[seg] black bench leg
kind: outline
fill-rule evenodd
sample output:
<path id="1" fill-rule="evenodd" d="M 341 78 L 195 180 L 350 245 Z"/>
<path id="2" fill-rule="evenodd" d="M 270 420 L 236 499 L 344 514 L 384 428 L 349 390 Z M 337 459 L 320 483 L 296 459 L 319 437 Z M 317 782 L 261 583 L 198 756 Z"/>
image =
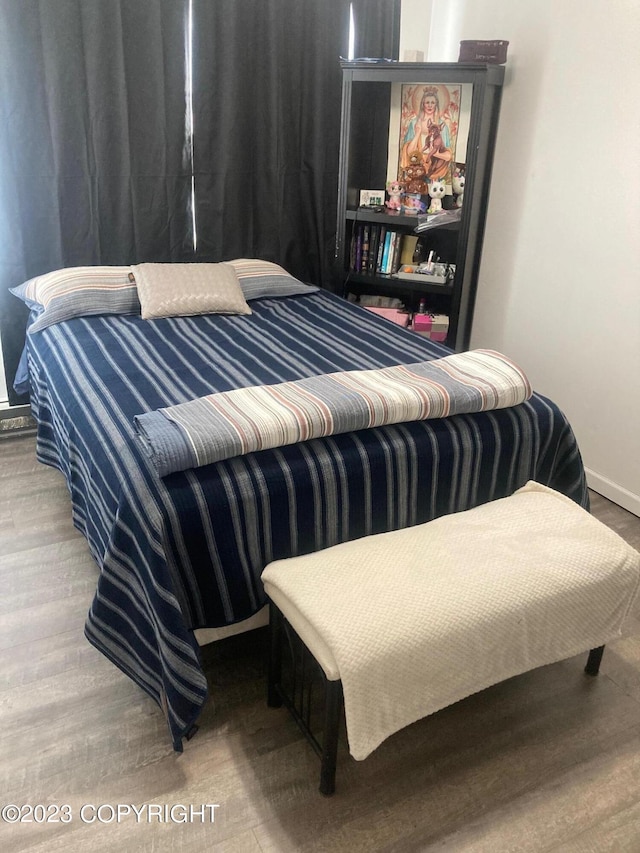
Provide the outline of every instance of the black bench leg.
<path id="1" fill-rule="evenodd" d="M 278 688 L 281 682 L 282 660 L 282 647 L 281 643 L 282 627 L 282 615 L 278 608 L 271 602 L 269 605 L 270 610 L 269 615 L 269 633 L 270 645 L 268 665 L 268 684 L 267 703 L 269 707 L 276 708 L 281 707 L 283 703 Z"/>
<path id="2" fill-rule="evenodd" d="M 339 730 L 340 726 L 343 701 L 343 697 L 341 681 L 327 681 L 325 687 L 325 706 L 323 744 L 321 760 L 321 770 L 319 791 L 326 796 L 331 796 L 335 791 L 335 781 Z"/>
<path id="3" fill-rule="evenodd" d="M 585 671 L 588 675 L 595 676 L 598 674 L 605 646 L 604 645 L 590 650 L 587 663 L 585 667 Z"/>

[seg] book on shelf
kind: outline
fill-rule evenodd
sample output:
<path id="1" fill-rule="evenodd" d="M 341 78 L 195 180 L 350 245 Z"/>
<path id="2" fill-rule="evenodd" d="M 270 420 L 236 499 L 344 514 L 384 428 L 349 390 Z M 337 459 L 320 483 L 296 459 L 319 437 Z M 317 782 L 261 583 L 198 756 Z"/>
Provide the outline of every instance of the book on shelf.
<path id="1" fill-rule="evenodd" d="M 382 267 L 382 261 L 383 257 L 387 231 L 386 226 L 380 226 L 380 233 L 378 245 L 378 249 L 376 263 L 375 272 L 379 273 Z"/>
<path id="2" fill-rule="evenodd" d="M 380 227 L 377 223 L 371 226 L 368 264 L 367 273 L 371 275 L 375 274 L 377 267 L 378 248 L 380 236 Z"/>
<path id="3" fill-rule="evenodd" d="M 354 271 L 359 271 L 361 267 L 362 251 L 362 227 L 358 226 L 354 231 L 355 243 L 354 260 L 353 267 Z"/>
<path id="4" fill-rule="evenodd" d="M 360 271 L 363 272 L 367 272 L 368 268 L 369 251 L 370 243 L 370 226 L 366 223 L 363 227 L 362 238 L 362 247 Z"/>
<path id="5" fill-rule="evenodd" d="M 400 231 L 388 229 L 385 225 L 361 223 L 355 226 L 352 234 L 349 263 L 351 270 L 358 273 L 374 276 L 378 274 L 385 275 L 393 274 L 403 263 L 402 258 L 411 255 L 412 260 L 416 239 L 411 235 L 405 235 Z"/>
<path id="6" fill-rule="evenodd" d="M 388 268 L 389 260 L 389 254 L 394 232 L 390 231 L 386 231 L 385 240 L 382 258 L 380 267 L 379 272 L 382 274 L 386 274 Z"/>
<path id="7" fill-rule="evenodd" d="M 403 238 L 403 234 L 400 232 L 395 232 L 392 245 L 389 267 L 387 271 L 388 274 L 392 274 L 399 266 L 399 261 L 401 246 Z"/>

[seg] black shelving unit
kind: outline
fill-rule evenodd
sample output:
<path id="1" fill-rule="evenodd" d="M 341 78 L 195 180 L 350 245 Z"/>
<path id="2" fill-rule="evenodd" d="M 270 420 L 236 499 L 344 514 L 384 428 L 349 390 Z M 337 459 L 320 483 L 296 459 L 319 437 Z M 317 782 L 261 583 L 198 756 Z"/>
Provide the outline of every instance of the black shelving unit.
<path id="1" fill-rule="evenodd" d="M 343 292 L 368 293 L 400 297 L 413 311 L 422 297 L 427 297 L 430 306 L 449 315 L 450 323 L 447 344 L 457 351 L 468 349 L 476 294 L 505 66 L 452 63 L 395 63 L 343 62 L 342 121 L 339 178 L 336 256 Z M 465 162 L 464 201 L 460 221 L 423 232 L 420 236 L 424 246 L 437 250 L 442 260 L 456 265 L 455 275 L 449 285 L 437 285 L 394 278 L 390 275 L 367 274 L 350 270 L 351 241 L 354 229 L 363 223 L 380 224 L 406 234 L 414 234 L 418 218 L 393 211 L 378 212 L 358 206 L 361 189 L 380 189 L 397 175 L 388 175 L 390 115 L 398 89 L 392 84 L 457 85 L 472 87 L 466 151 L 457 150 L 453 160 Z"/>

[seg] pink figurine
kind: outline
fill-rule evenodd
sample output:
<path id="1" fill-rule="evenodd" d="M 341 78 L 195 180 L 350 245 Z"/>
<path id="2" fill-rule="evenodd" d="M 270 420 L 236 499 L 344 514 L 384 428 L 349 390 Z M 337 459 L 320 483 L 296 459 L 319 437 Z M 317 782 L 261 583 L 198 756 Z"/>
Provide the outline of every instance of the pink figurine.
<path id="1" fill-rule="evenodd" d="M 389 195 L 389 200 L 385 202 L 386 206 L 391 210 L 400 210 L 402 206 L 401 198 L 403 191 L 403 186 L 401 182 L 397 181 L 391 181 L 387 183 L 387 191 Z"/>

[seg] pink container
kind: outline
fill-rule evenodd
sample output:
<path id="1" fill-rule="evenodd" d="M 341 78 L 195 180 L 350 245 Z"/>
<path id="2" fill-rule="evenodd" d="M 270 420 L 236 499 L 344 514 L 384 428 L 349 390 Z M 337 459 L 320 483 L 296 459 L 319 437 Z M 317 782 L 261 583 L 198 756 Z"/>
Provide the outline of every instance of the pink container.
<path id="1" fill-rule="evenodd" d="M 379 315 L 395 323 L 404 327 L 408 326 L 409 322 L 409 313 L 399 311 L 398 309 L 392 308 L 374 307 L 366 306 L 366 310 Z"/>
<path id="2" fill-rule="evenodd" d="M 413 330 L 435 341 L 444 342 L 447 336 L 449 323 L 449 319 L 447 315 L 440 314 L 433 316 L 426 314 L 414 314 L 413 323 Z"/>

